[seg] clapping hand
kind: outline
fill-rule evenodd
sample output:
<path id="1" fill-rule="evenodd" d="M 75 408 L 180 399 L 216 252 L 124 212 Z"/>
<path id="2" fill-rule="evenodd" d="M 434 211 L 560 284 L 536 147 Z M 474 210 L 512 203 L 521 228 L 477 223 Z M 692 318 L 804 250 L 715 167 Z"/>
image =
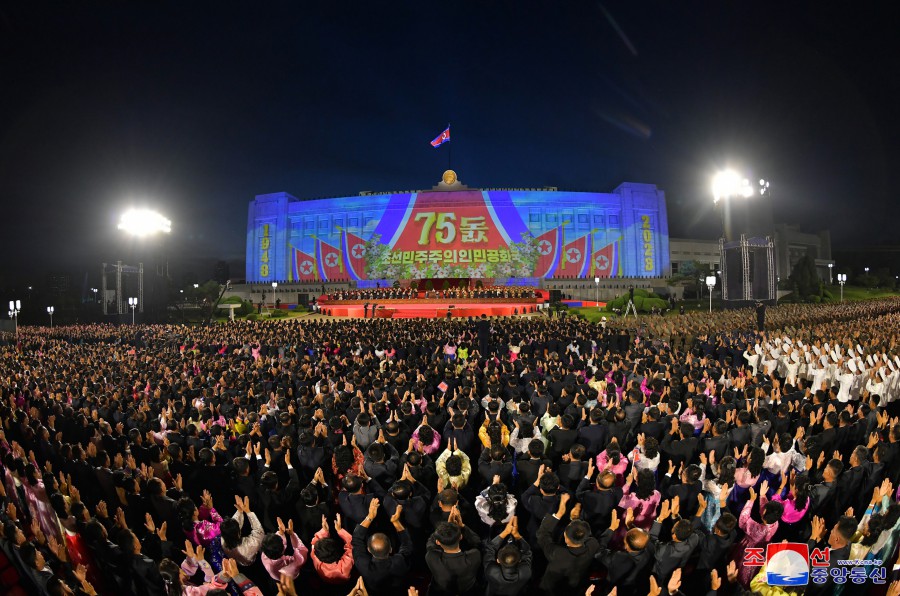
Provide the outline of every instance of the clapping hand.
<path id="1" fill-rule="evenodd" d="M 403 528 L 401 519 L 403 508 L 403 506 L 398 504 L 396 508 L 395 513 L 391 516 L 390 520 L 393 525 L 397 531 L 401 531 Z"/>

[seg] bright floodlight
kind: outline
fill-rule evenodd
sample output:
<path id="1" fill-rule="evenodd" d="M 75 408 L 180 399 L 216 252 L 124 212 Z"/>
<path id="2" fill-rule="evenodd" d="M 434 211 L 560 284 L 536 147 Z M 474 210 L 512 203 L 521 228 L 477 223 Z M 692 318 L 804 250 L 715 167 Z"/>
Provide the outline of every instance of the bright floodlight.
<path id="1" fill-rule="evenodd" d="M 141 237 L 148 236 L 158 233 L 171 233 L 171 221 L 163 216 L 159 213 L 148 209 L 131 209 L 123 214 L 118 225 L 118 229 L 122 230 L 132 235 Z"/>
<path id="2" fill-rule="evenodd" d="M 754 191 L 748 180 L 742 177 L 732 170 L 725 170 L 715 175 L 712 184 L 712 189 L 715 203 L 722 199 L 739 196 L 748 197 L 753 196 Z"/>
<path id="3" fill-rule="evenodd" d="M 707 276 L 705 280 L 706 281 L 706 285 L 711 288 L 715 287 L 717 279 L 715 276 Z"/>

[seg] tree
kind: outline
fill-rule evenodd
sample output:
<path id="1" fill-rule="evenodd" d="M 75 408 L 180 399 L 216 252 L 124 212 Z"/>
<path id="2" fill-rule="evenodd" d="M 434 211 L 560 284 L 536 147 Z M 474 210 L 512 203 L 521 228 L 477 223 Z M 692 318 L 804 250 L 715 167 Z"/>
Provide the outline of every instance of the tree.
<path id="1" fill-rule="evenodd" d="M 808 300 L 815 296 L 821 297 L 821 283 L 813 259 L 808 255 L 804 255 L 796 263 L 790 275 L 790 280 L 795 286 L 800 298 L 804 300 Z"/>

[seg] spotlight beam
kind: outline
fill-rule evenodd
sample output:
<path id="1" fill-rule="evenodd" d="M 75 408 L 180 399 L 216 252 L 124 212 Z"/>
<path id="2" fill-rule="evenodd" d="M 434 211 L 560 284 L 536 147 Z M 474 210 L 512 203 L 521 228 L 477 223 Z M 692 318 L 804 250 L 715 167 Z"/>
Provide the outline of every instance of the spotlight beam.
<path id="1" fill-rule="evenodd" d="M 159 213 L 149 209 L 131 209 L 122 214 L 117 228 L 133 236 L 140 237 L 150 236 L 159 233 L 165 233 L 167 234 L 171 232 L 171 221 Z"/>

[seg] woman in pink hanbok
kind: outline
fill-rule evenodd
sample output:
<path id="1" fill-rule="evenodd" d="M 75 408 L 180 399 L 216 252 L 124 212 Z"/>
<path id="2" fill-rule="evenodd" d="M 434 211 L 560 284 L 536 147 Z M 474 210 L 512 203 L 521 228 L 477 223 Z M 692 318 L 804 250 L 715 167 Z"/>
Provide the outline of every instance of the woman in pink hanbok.
<path id="1" fill-rule="evenodd" d="M 635 472 L 633 467 L 628 483 L 623 486 L 623 496 L 619 503 L 619 508 L 624 512 L 632 508 L 634 516 L 634 525 L 648 531 L 655 520 L 657 508 L 661 498 L 660 493 L 656 489 L 656 481 L 653 472 L 646 469 Z M 634 491 L 631 490 L 634 483 Z"/>
<path id="2" fill-rule="evenodd" d="M 177 502 L 176 509 L 178 516 L 181 521 L 184 534 L 194 546 L 201 546 L 209 550 L 213 568 L 218 572 L 222 570 L 222 562 L 224 558 L 220 537 L 221 533 L 220 526 L 223 520 L 213 506 L 212 497 L 208 491 L 204 490 L 202 496 L 202 506 L 198 509 L 190 498 L 184 497 Z"/>
<path id="3" fill-rule="evenodd" d="M 25 468 L 25 479 L 23 486 L 32 518 L 37 520 L 42 531 L 46 537 L 60 538 L 59 529 L 57 523 L 57 515 L 50 502 L 47 488 L 51 493 L 57 491 L 57 480 L 52 474 L 44 474 L 43 479 L 38 476 L 38 469 L 35 463 L 28 463 Z"/>
<path id="4" fill-rule="evenodd" d="M 783 503 L 776 501 L 767 501 L 765 494 L 768 489 L 768 484 L 765 480 L 760 487 L 760 516 L 762 521 L 758 522 L 752 518 L 751 513 L 753 505 L 756 501 L 757 495 L 753 487 L 749 488 L 749 499 L 744 505 L 739 517 L 739 526 L 745 533 L 744 537 L 735 547 L 732 555 L 740 570 L 739 575 L 739 581 L 745 587 L 749 586 L 752 578 L 759 571 L 759 567 L 753 567 L 741 564 L 747 548 L 764 548 L 766 544 L 770 542 L 777 531 L 784 509 Z"/>
<path id="5" fill-rule="evenodd" d="M 603 471 L 607 469 L 615 474 L 616 478 L 616 484 L 620 485 L 624 484 L 624 476 L 629 464 L 629 459 L 622 455 L 617 441 L 613 438 L 606 450 L 598 454 L 596 458 L 596 466 L 598 470 Z"/>

